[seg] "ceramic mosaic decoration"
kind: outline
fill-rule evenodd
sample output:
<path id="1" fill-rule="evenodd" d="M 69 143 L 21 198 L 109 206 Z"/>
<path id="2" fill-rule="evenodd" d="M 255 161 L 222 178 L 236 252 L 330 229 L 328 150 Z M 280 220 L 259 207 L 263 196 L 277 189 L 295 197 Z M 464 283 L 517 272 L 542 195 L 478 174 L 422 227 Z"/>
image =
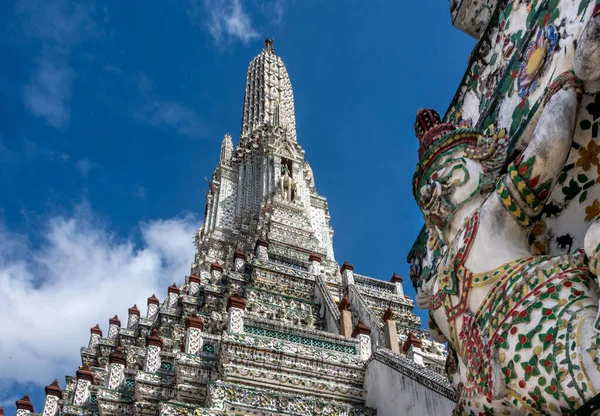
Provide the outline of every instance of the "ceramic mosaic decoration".
<path id="1" fill-rule="evenodd" d="M 420 143 L 418 165 L 413 181 L 414 195 L 427 223 L 409 255 L 411 278 L 419 293 L 417 303 L 430 311 L 430 327 L 436 341 L 448 342 L 451 350 L 446 368 L 459 396 L 456 414 L 524 414 L 528 415 L 567 414 L 590 415 L 600 408 L 600 337 L 598 267 L 600 236 L 600 204 L 598 126 L 600 119 L 600 6 L 592 1 L 461 1 L 451 3 L 454 25 L 479 39 L 462 82 L 444 118 L 433 110 L 419 110 L 414 130 Z"/>

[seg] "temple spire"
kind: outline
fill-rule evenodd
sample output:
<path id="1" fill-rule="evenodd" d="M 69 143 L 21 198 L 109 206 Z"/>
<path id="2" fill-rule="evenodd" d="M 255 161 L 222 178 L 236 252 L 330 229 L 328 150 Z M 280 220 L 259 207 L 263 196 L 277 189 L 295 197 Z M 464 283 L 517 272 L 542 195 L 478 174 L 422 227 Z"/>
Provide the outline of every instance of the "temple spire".
<path id="1" fill-rule="evenodd" d="M 223 164 L 228 164 L 232 157 L 233 153 L 233 144 L 231 135 L 227 132 L 224 136 L 221 147 L 220 158 L 220 163 Z"/>
<path id="2" fill-rule="evenodd" d="M 286 132 L 287 137 L 295 141 L 296 139 L 295 117 L 293 95 L 290 79 L 282 59 L 274 53 L 273 39 L 266 39 L 264 49 L 250 62 L 247 72 L 241 133 L 242 139 L 251 136 L 254 131 L 264 125 L 281 126 Z"/>

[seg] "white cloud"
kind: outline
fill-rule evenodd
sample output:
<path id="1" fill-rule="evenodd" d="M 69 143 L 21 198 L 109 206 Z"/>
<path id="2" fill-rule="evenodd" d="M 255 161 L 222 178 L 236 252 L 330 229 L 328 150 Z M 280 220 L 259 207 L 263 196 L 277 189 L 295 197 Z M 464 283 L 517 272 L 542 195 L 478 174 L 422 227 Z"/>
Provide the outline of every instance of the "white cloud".
<path id="1" fill-rule="evenodd" d="M 206 136 L 204 123 L 200 119 L 196 113 L 185 105 L 172 101 L 161 99 L 156 93 L 153 81 L 143 73 L 138 80 L 138 89 L 145 102 L 133 113 L 134 118 L 154 126 L 171 129 L 184 136 L 201 138 Z"/>
<path id="2" fill-rule="evenodd" d="M 4 399 L 0 400 L 0 407 L 5 407 L 14 406 L 16 401 L 20 399 L 22 396 L 17 395 L 13 395 Z"/>
<path id="3" fill-rule="evenodd" d="M 13 162 L 18 159 L 18 154 L 4 145 L 2 141 L 2 136 L 0 133 L 0 163 L 4 163 Z"/>
<path id="4" fill-rule="evenodd" d="M 187 11 L 188 15 L 195 24 L 199 24 L 206 27 L 216 43 L 231 40 L 237 40 L 246 43 L 260 36 L 253 26 L 250 16 L 244 10 L 241 0 L 190 0 Z"/>
<path id="5" fill-rule="evenodd" d="M 70 160 L 71 156 L 69 154 L 62 151 L 50 150 L 32 141 L 27 139 L 23 139 L 21 145 L 22 145 L 21 149 L 23 149 L 19 152 L 19 156 L 24 156 L 28 159 L 32 159 L 41 158 L 45 159 L 49 161 L 60 163 L 66 163 Z"/>
<path id="6" fill-rule="evenodd" d="M 140 185 L 135 189 L 134 196 L 138 199 L 145 199 L 147 195 L 147 189 Z"/>
<path id="7" fill-rule="evenodd" d="M 88 344 L 89 328 L 98 322 L 106 334 L 109 318 L 118 313 L 123 326 L 127 323 L 127 308 L 136 303 L 144 314 L 147 297 L 154 293 L 161 299 L 166 296 L 166 287 L 175 282 L 181 283 L 189 270 L 194 250 L 191 237 L 198 226 L 196 218 L 188 215 L 164 220 L 155 220 L 138 224 L 142 242 L 138 247 L 130 239 L 121 239 L 95 218 L 88 208 L 84 207 L 76 210 L 71 217 L 51 217 L 44 226 L 36 243 L 32 244 L 26 236 L 9 232 L 0 224 L 0 291 L 2 298 L 0 305 L 0 365 L 3 383 L 32 382 L 44 387 L 56 377 L 63 384 L 65 375 L 72 374 L 80 363 L 79 348 Z"/>
<path id="8" fill-rule="evenodd" d="M 23 87 L 23 97 L 25 105 L 34 115 L 45 119 L 48 124 L 54 127 L 59 128 L 65 127 L 68 123 L 70 119 L 70 111 L 69 104 L 72 94 L 71 90 L 72 72 L 69 67 L 57 61 L 45 60 L 44 58 L 38 66 L 35 74 L 28 84 Z"/>
<path id="9" fill-rule="evenodd" d="M 285 8 L 293 0 L 252 0 L 258 10 L 268 19 L 269 23 L 274 25 L 278 25 L 282 23 L 285 12 Z"/>
<path id="10" fill-rule="evenodd" d="M 83 176 L 87 176 L 90 172 L 92 170 L 97 166 L 95 162 L 92 161 L 87 158 L 83 158 L 81 159 L 80 159 L 75 162 L 75 166 L 80 172 Z"/>
<path id="11" fill-rule="evenodd" d="M 100 34 L 92 16 L 96 10 L 92 1 L 72 2 L 65 0 L 50 1 L 38 0 L 20 0 L 16 6 L 16 13 L 14 19 L 16 24 L 14 37 L 18 43 L 28 39 L 40 42 L 40 49 L 33 74 L 30 80 L 23 88 L 22 93 L 25 106 L 37 117 L 43 118 L 49 125 L 58 128 L 66 128 L 70 119 L 70 104 L 72 93 L 73 71 L 68 63 L 72 50 L 79 44 L 93 36 Z"/>

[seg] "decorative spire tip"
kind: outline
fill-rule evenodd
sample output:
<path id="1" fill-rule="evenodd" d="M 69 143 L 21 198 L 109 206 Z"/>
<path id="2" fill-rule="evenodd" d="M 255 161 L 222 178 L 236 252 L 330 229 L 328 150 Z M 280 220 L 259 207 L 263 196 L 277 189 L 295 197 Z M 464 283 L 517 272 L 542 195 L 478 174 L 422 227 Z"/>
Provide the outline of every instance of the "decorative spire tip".
<path id="1" fill-rule="evenodd" d="M 274 53 L 275 51 L 273 47 L 274 39 L 272 38 L 266 38 L 264 44 L 265 42 L 265 48 L 267 52 Z"/>

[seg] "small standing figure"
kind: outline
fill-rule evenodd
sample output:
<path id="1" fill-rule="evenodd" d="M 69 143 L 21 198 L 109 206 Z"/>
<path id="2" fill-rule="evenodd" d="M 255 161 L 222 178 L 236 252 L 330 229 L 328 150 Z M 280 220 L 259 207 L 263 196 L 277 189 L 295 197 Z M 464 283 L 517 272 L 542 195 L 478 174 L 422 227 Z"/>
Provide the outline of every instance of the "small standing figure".
<path id="1" fill-rule="evenodd" d="M 282 199 L 289 201 L 294 201 L 295 198 L 296 184 L 295 180 L 292 178 L 288 166 L 285 164 L 281 164 L 281 176 L 279 180 L 279 185 L 281 193 Z"/>

